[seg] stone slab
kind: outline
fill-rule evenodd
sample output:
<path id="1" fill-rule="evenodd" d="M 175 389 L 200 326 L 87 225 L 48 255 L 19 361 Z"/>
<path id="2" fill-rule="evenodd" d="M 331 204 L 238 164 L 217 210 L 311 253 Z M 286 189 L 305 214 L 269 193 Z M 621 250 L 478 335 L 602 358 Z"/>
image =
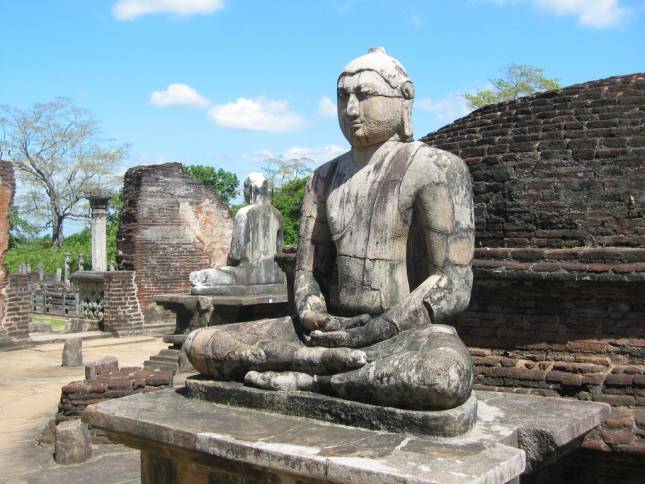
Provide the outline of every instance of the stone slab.
<path id="1" fill-rule="evenodd" d="M 394 483 L 398 482 L 485 483 L 503 483 L 513 480 L 526 469 L 533 470 L 557 451 L 573 444 L 609 415 L 609 405 L 504 393 L 476 392 L 479 401 L 478 420 L 472 431 L 463 436 L 450 438 L 430 438 L 406 434 L 371 430 L 244 408 L 239 408 L 188 398 L 174 389 L 111 400 L 88 407 L 83 418 L 92 425 L 107 432 L 113 440 L 143 450 L 145 454 L 167 450 L 166 455 L 182 453 L 197 461 L 231 462 L 235 465 L 266 469 L 271 472 L 335 482 Z"/>
<path id="2" fill-rule="evenodd" d="M 230 296 L 228 295 L 204 295 L 182 294 L 162 294 L 155 297 L 155 302 L 160 305 L 164 306 L 169 305 L 180 305 L 194 310 L 198 301 L 201 299 L 205 302 L 209 303 L 214 306 L 218 305 L 227 306 L 250 306 L 262 304 L 287 303 L 287 292 L 284 293 L 277 293 L 258 295 Z"/>
<path id="3" fill-rule="evenodd" d="M 209 286 L 193 287 L 191 290 L 191 294 L 196 295 L 221 295 L 235 297 L 258 296 L 264 295 L 287 294 L 287 288 L 286 284 L 267 284 L 265 285 L 238 285 L 216 286 Z"/>
<path id="4" fill-rule="evenodd" d="M 367 404 L 324 395 L 301 391 L 267 391 L 246 386 L 237 382 L 220 382 L 200 376 L 192 376 L 185 381 L 186 396 L 216 403 L 281 413 L 287 415 L 311 418 L 344 425 L 350 425 L 375 430 L 382 430 L 394 432 L 405 432 L 425 436 L 431 435 L 448 437 L 462 434 L 472 429 L 477 417 L 477 400 L 474 395 L 462 405 L 453 409 L 440 411 L 419 411 Z"/>

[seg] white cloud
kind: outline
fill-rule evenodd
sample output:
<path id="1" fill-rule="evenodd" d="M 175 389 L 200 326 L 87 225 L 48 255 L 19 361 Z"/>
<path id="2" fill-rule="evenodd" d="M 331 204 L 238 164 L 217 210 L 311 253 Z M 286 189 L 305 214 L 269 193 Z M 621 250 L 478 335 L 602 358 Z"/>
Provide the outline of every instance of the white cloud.
<path id="1" fill-rule="evenodd" d="M 113 14 L 116 19 L 121 20 L 133 20 L 144 15 L 155 14 L 172 14 L 181 16 L 202 15 L 208 15 L 224 8 L 224 0 L 118 0 L 113 9 Z"/>
<path id="2" fill-rule="evenodd" d="M 629 9 L 620 4 L 620 0 L 485 0 L 489 3 L 494 3 L 498 5 L 524 3 L 530 3 L 540 9 L 558 16 L 575 16 L 580 24 L 586 26 L 596 28 L 606 28 L 618 26 L 626 21 L 628 17 Z"/>
<path id="3" fill-rule="evenodd" d="M 327 96 L 323 96 L 319 101 L 316 115 L 323 117 L 337 117 L 337 108 L 335 103 Z"/>
<path id="4" fill-rule="evenodd" d="M 208 100 L 202 96 L 193 88 L 185 84 L 177 83 L 169 85 L 166 90 L 153 92 L 150 97 L 150 103 L 159 107 L 164 107 L 185 105 L 201 107 L 205 107 L 210 104 Z"/>
<path id="5" fill-rule="evenodd" d="M 304 147 L 294 146 L 287 149 L 282 155 L 285 159 L 304 158 L 308 158 L 315 162 L 323 162 L 328 161 L 338 156 L 347 151 L 348 150 L 336 145 L 332 144 L 319 147 Z"/>
<path id="6" fill-rule="evenodd" d="M 256 131 L 283 132 L 300 128 L 304 123 L 303 119 L 298 115 L 290 111 L 286 101 L 277 101 L 264 98 L 252 99 L 241 97 L 234 102 L 214 106 L 209 109 L 209 116 L 216 124 L 227 127 Z"/>
<path id="7" fill-rule="evenodd" d="M 451 92 L 442 98 L 435 100 L 428 98 L 420 99 L 415 102 L 418 109 L 425 111 L 431 112 L 439 122 L 446 124 L 451 122 L 456 119 L 464 116 L 470 112 L 465 99 L 461 93 Z"/>
<path id="8" fill-rule="evenodd" d="M 560 16 L 569 15 L 576 16 L 581 25 L 597 28 L 605 28 L 619 25 L 627 18 L 627 9 L 619 4 L 618 0 L 533 0 L 538 7 Z"/>
<path id="9" fill-rule="evenodd" d="M 308 158 L 317 163 L 329 161 L 333 159 L 346 151 L 346 149 L 334 144 L 315 147 L 311 147 L 293 146 L 280 153 L 276 153 L 268 149 L 258 150 L 242 154 L 241 157 L 250 161 L 263 162 L 268 159 L 278 158 L 287 159 Z"/>

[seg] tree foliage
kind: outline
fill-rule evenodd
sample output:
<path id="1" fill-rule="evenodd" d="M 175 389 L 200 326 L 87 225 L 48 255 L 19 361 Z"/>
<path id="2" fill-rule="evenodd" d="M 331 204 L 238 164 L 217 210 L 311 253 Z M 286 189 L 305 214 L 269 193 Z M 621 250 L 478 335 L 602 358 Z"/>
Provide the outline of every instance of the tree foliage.
<path id="1" fill-rule="evenodd" d="M 300 220 L 304 195 L 304 191 L 309 177 L 304 177 L 289 181 L 275 190 L 272 201 L 272 203 L 282 214 L 284 221 L 284 245 L 297 245 L 299 232 Z"/>
<path id="2" fill-rule="evenodd" d="M 24 110 L 0 105 L 0 157 L 12 160 L 23 187 L 17 198 L 20 217 L 28 213 L 30 222 L 52 230 L 51 244 L 55 247 L 61 247 L 64 239 L 63 232 L 64 222 L 69 219 L 77 220 L 87 218 L 87 210 L 82 210 L 79 203 L 87 190 L 113 187 L 115 180 L 113 172 L 126 153 L 126 147 L 100 137 L 100 130 L 93 116 L 87 111 L 76 107 L 68 98 L 57 98 L 52 102 L 34 104 L 30 109 Z"/>
<path id="3" fill-rule="evenodd" d="M 508 101 L 540 92 L 559 89 L 560 85 L 558 79 L 549 79 L 544 76 L 544 70 L 540 68 L 525 65 L 515 64 L 511 64 L 503 69 L 503 77 L 495 79 L 489 79 L 492 85 L 492 89 L 481 90 L 471 94 L 467 93 L 464 96 L 470 109 L 477 109 L 491 104 Z"/>
<path id="4" fill-rule="evenodd" d="M 272 158 L 265 160 L 262 170 L 271 183 L 273 191 L 288 183 L 310 175 L 312 171 L 312 166 L 313 160 L 306 157 L 288 159 L 284 158 Z"/>
<path id="5" fill-rule="evenodd" d="M 212 188 L 220 195 L 227 205 L 230 205 L 230 201 L 236 197 L 239 193 L 238 189 L 239 181 L 236 175 L 221 168 L 217 169 L 211 166 L 197 165 L 184 166 L 184 170 L 187 175 L 198 181 L 199 181 Z"/>

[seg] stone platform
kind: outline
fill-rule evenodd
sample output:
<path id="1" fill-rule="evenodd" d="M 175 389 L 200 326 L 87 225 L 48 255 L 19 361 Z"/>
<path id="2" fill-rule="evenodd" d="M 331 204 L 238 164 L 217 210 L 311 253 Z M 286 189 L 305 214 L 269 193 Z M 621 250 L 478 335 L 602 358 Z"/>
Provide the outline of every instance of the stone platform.
<path id="1" fill-rule="evenodd" d="M 287 415 L 310 418 L 340 424 L 376 430 L 448 437 L 460 435 L 472 429 L 477 419 L 477 398 L 473 395 L 463 404 L 453 409 L 440 411 L 426 411 L 410 410 L 367 404 L 324 395 L 301 391 L 267 391 L 246 386 L 237 382 L 220 382 L 201 376 L 192 376 L 185 380 L 185 395 L 190 398 L 196 398 L 216 403 L 280 413 Z"/>
<path id="2" fill-rule="evenodd" d="M 504 393 L 476 392 L 478 403 L 478 419 L 472 431 L 460 437 L 430 438 L 411 434 L 371 430 L 245 408 L 238 408 L 187 397 L 179 391 L 167 390 L 117 399 L 88 407 L 83 418 L 93 426 L 104 430 L 112 440 L 142 450 L 142 482 L 247 482 L 270 483 L 319 482 L 388 483 L 495 483 L 516 482 L 522 472 L 538 473 L 543 466 L 554 462 L 562 455 L 576 448 L 585 434 L 609 415 L 609 406 L 605 404 Z"/>

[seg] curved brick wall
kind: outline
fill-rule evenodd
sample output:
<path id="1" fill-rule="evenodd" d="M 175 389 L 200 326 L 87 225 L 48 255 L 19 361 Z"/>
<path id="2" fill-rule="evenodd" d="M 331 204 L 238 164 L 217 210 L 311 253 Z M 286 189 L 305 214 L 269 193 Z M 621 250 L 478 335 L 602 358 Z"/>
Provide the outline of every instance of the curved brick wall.
<path id="1" fill-rule="evenodd" d="M 645 246 L 645 74 L 633 74 L 594 81 L 483 108 L 421 139 L 427 143 L 454 153 L 463 158 L 470 168 L 475 193 L 477 241 L 479 247 L 514 247 Z"/>
<path id="2" fill-rule="evenodd" d="M 594 81 L 483 108 L 421 139 L 425 142 L 461 156 L 469 166 L 473 182 L 476 212 L 476 248 L 473 266 L 475 278 L 470 306 L 454 324 L 475 359 L 476 388 L 598 401 L 612 404 L 612 415 L 604 425 L 587 435 L 582 449 L 563 460 L 566 483 L 640 483 L 645 473 L 645 79 L 644 73 Z"/>
<path id="3" fill-rule="evenodd" d="M 232 235 L 233 222 L 228 207 L 212 189 L 185 175 L 180 163 L 169 163 L 160 165 L 140 166 L 129 169 L 124 176 L 124 204 L 117 236 L 117 262 L 120 270 L 134 271 L 138 302 L 143 316 L 143 331 L 148 332 L 165 333 L 173 331 L 175 322 L 174 314 L 158 307 L 153 300 L 156 295 L 167 293 L 186 293 L 190 291 L 189 272 L 205 268 L 225 265 Z"/>

